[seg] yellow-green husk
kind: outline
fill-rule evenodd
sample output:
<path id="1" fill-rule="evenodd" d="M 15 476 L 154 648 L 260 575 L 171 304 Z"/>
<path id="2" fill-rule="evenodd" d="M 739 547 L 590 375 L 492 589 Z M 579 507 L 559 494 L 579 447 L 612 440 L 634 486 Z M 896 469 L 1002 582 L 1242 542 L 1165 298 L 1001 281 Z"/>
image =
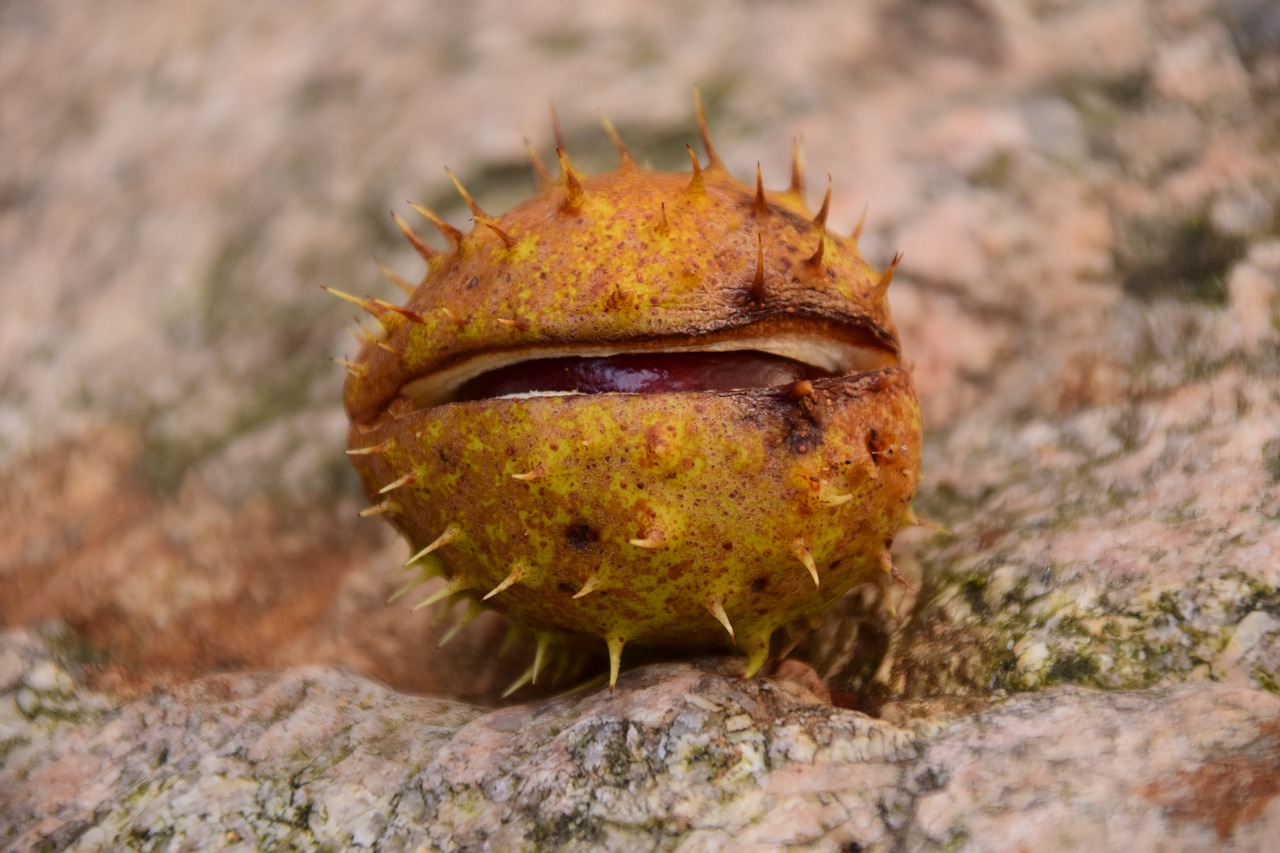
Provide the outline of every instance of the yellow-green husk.
<path id="1" fill-rule="evenodd" d="M 787 193 L 763 193 L 734 179 L 711 150 L 711 163 L 690 175 L 642 170 L 625 154 L 618 170 L 591 178 L 580 175 L 562 158 L 562 175 L 530 200 L 500 217 L 490 217 L 471 201 L 478 225 L 466 235 L 445 227 L 451 248 L 435 253 L 413 236 L 428 263 L 428 273 L 401 309 L 376 300 L 362 301 L 383 326 L 350 366 L 345 397 L 351 421 L 349 451 L 373 505 L 418 551 L 436 545 L 415 564 L 447 579 L 440 597 L 481 599 L 542 640 L 607 641 L 615 672 L 623 644 L 687 650 L 740 647 L 749 657 L 748 675 L 765 662 L 774 630 L 815 616 L 856 584 L 888 578 L 888 546 L 912 516 L 921 447 L 920 419 L 910 376 L 898 364 L 898 341 L 885 298 L 889 274 L 870 269 L 857 252 L 856 241 L 825 232 L 826 203 L 817 218 L 806 210 L 798 179 Z M 419 378 L 439 376 L 474 359 L 514 351 L 600 351 L 732 346 L 736 335 L 829 329 L 836 335 L 855 330 L 878 355 L 868 369 L 794 386 L 714 392 L 576 395 L 424 404 L 407 392 Z"/>

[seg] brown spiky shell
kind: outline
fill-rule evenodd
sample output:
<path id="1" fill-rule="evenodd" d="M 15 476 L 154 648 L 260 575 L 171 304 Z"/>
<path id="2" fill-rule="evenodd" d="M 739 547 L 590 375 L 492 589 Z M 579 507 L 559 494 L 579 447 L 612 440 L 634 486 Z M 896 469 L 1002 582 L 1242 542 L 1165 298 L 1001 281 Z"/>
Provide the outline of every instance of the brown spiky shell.
<path id="1" fill-rule="evenodd" d="M 748 656 L 747 675 L 762 666 L 776 628 L 814 617 L 854 585 L 895 575 L 887 550 L 898 530 L 910 523 L 922 444 L 918 407 L 885 296 L 894 269 L 875 271 L 858 254 L 856 240 L 827 232 L 830 189 L 817 215 L 806 209 L 799 165 L 787 192 L 768 192 L 733 179 L 711 147 L 701 122 L 710 162 L 681 175 L 638 168 L 620 144 L 621 166 L 605 175 L 581 176 L 559 150 L 561 174 L 534 197 L 501 216 L 490 216 L 460 187 L 477 224 L 465 235 L 421 207 L 449 241 L 448 251 L 433 250 L 397 218 L 429 269 L 404 306 L 354 297 L 381 325 L 349 367 L 344 399 L 351 421 L 349 451 L 373 504 L 366 514 L 381 514 L 409 540 L 419 580 L 440 575 L 446 581 L 427 601 L 467 599 L 495 608 L 538 637 L 536 672 L 549 643 L 592 638 L 606 642 L 614 681 L 623 644 L 690 649 L 741 648 Z M 649 393 L 554 393 L 460 399 L 459 388 L 478 377 L 551 358 L 606 359 L 625 354 L 765 352 L 822 368 L 821 376 L 773 386 Z"/>

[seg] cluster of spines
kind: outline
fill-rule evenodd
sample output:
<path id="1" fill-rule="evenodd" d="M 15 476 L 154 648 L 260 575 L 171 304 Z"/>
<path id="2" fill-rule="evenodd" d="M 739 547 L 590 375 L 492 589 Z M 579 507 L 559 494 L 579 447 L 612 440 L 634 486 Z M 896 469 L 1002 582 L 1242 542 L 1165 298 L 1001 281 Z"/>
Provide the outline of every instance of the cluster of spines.
<path id="1" fill-rule="evenodd" d="M 446 601 L 450 608 L 458 599 L 466 599 L 468 604 L 463 616 L 444 634 L 440 642 L 442 646 L 451 639 L 484 608 L 484 603 L 527 579 L 531 568 L 523 560 L 517 560 L 504 578 L 488 590 L 477 589 L 458 573 L 445 579 L 445 583 L 415 605 L 414 611 Z M 439 564 L 429 560 L 437 552 L 463 538 L 465 533 L 457 523 L 450 523 L 435 539 L 415 553 L 404 564 L 404 569 L 417 568 L 415 576 L 392 596 L 393 602 L 426 581 L 445 574 Z M 790 543 L 790 550 L 798 565 L 806 571 L 817 589 L 822 585 L 819 570 L 809 545 L 801 536 Z M 762 666 L 768 654 L 769 636 L 765 635 L 748 639 L 746 676 L 750 677 Z M 605 636 L 610 665 L 609 684 L 611 688 L 616 684 L 623 648 L 629 638 L 620 633 L 612 633 Z M 526 683 L 536 683 L 547 647 L 553 640 L 552 634 L 538 633 L 538 649 L 533 665 L 510 689 L 516 689 Z M 738 638 L 722 599 L 711 599 L 705 605 L 707 612 L 726 630 L 731 642 L 738 643 Z M 665 540 L 660 529 L 647 531 L 645 537 L 627 540 L 634 547 L 652 549 L 664 547 Z M 887 548 L 880 555 L 880 564 L 887 577 L 910 588 L 898 569 L 894 566 Z M 598 571 L 586 578 L 572 598 L 579 599 L 599 589 L 603 581 Z M 409 473 L 383 486 L 377 494 L 384 496 L 415 481 L 415 474 Z M 390 439 L 379 444 L 347 451 L 352 455 L 383 454 L 393 446 Z M 366 515 L 401 511 L 391 498 L 386 498 L 361 514 Z M 527 482 L 538 478 L 546 469 L 540 465 L 528 472 L 511 475 L 513 479 Z M 910 525 L 929 525 L 918 520 L 908 506 L 905 522 Z M 830 502 L 834 506 L 842 505 L 845 501 Z"/>
<path id="2" fill-rule="evenodd" d="M 369 312 L 388 333 L 404 321 L 423 323 L 427 320 L 421 315 L 371 296 L 362 298 L 326 286 L 325 290 Z M 587 193 L 581 174 L 571 164 L 554 110 L 552 116 L 560 174 L 565 193 L 563 208 L 572 213 L 581 208 Z M 502 226 L 500 219 L 485 212 L 451 169 L 445 171 L 471 213 L 474 222 L 495 234 L 507 249 L 514 247 L 519 239 Z M 817 234 L 815 249 L 805 262 L 814 273 L 823 270 L 828 238 L 826 226 L 832 195 L 830 176 L 821 206 L 811 221 Z M 438 267 L 447 252 L 432 248 L 414 228 L 393 210 L 391 218 L 430 270 Z M 782 194 L 804 205 L 806 189 L 804 160 L 798 140 L 793 143 L 790 184 Z M 705 171 L 728 171 L 726 166 L 714 147 L 700 96 L 695 98 L 699 134 L 708 160 Z M 753 301 L 763 304 L 767 297 L 765 244 L 762 233 L 758 237 L 754 271 L 748 292 Z M 463 244 L 467 235 L 421 204 L 409 204 L 441 233 L 453 251 Z M 600 116 L 604 130 L 618 151 L 620 171 L 639 168 L 610 119 Z M 774 212 L 764 190 L 762 168 L 757 163 L 755 192 L 751 206 L 754 215 L 761 218 Z M 687 146 L 693 170 L 685 193 L 697 194 L 706 193 L 704 168 L 691 146 Z M 547 188 L 557 181 L 536 151 L 527 141 L 530 160 L 540 187 Z M 899 252 L 881 273 L 875 287 L 875 296 L 885 295 L 902 256 Z M 411 296 L 416 288 L 383 263 L 377 262 L 381 273 L 401 291 Z M 867 212 L 865 207 L 848 239 L 856 246 L 863 230 Z M 496 318 L 498 323 L 525 332 L 530 322 L 516 318 Z M 664 202 L 658 212 L 658 232 L 669 230 Z M 362 340 L 390 349 L 383 336 L 365 334 Z M 439 309 L 458 326 L 465 323 L 446 307 Z M 359 366 L 343 360 L 343 365 L 352 375 L 359 375 Z"/>
<path id="3" fill-rule="evenodd" d="M 460 575 L 455 575 L 414 606 L 414 611 L 447 601 L 449 608 L 461 598 L 469 601 L 464 615 L 442 636 L 441 646 L 450 640 L 483 609 L 484 603 L 527 579 L 530 569 L 527 563 L 517 559 L 504 578 L 488 590 L 478 589 Z M 416 575 L 392 596 L 393 602 L 428 580 L 445 574 L 439 564 L 428 559 L 442 549 L 464 538 L 464 532 L 458 523 L 450 523 L 435 539 L 415 553 L 404 564 L 405 569 L 417 567 Z M 391 494 L 416 482 L 416 474 L 410 472 L 382 486 L 377 493 L 382 500 L 360 513 L 366 515 L 401 512 L 401 508 Z M 821 587 L 821 576 L 810 546 L 803 537 L 795 537 L 788 548 L 799 566 L 804 569 L 817 589 Z M 769 635 L 750 638 L 744 651 L 748 652 L 746 676 L 753 675 L 765 661 L 768 652 Z M 609 685 L 612 689 L 617 680 L 622 650 L 628 638 L 615 632 L 605 637 L 610 663 Z M 726 630 L 731 642 L 738 643 L 738 638 L 721 598 L 705 602 L 706 611 Z M 551 634 L 538 634 L 539 652 L 533 665 L 511 689 L 535 681 L 542 667 L 542 657 Z M 629 539 L 627 543 L 637 548 L 654 549 L 665 547 L 665 537 L 660 529 L 652 528 L 642 537 Z M 886 546 L 878 558 L 887 579 L 911 588 L 893 562 Z M 377 444 L 348 450 L 349 455 L 382 455 L 394 449 L 394 440 L 388 439 Z M 572 597 L 577 600 L 599 590 L 603 582 L 600 573 L 596 572 L 587 577 Z M 513 481 L 532 482 L 546 474 L 546 465 L 541 463 L 528 471 L 511 474 Z M 918 518 L 909 506 L 903 519 L 906 525 L 935 526 Z M 842 506 L 852 498 L 849 494 L 825 498 L 823 502 L 832 507 Z M 809 382 L 799 382 L 792 393 L 804 395 L 813 393 Z"/>
<path id="4" fill-rule="evenodd" d="M 502 581 L 482 595 L 456 574 L 415 606 L 415 610 L 444 602 L 451 604 L 464 597 L 468 602 L 464 615 L 443 635 L 440 644 L 444 645 L 485 608 L 483 603 L 525 579 L 529 567 L 519 560 Z M 326 286 L 328 292 L 365 310 L 378 321 L 385 335 L 363 333 L 363 341 L 397 354 L 384 337 L 404 322 L 425 323 L 423 315 L 372 296 L 361 298 Z M 580 209 L 587 195 L 583 180 L 568 158 L 558 121 L 553 110 L 552 117 L 560 175 L 565 190 L 564 209 L 571 212 Z M 405 562 L 406 568 L 419 564 L 417 575 L 392 596 L 393 601 L 442 571 L 423 563 L 428 556 L 463 536 L 459 526 L 451 523 L 436 539 Z M 445 170 L 476 222 L 495 234 L 507 249 L 513 247 L 518 239 L 501 226 L 500 220 L 484 211 L 453 172 Z M 826 226 L 832 194 L 830 178 L 820 208 L 811 221 L 818 235 L 816 248 L 805 262 L 815 271 L 822 270 L 828 237 Z M 393 211 L 391 217 L 429 269 L 435 269 L 447 253 L 433 248 L 401 217 Z M 378 489 L 382 500 L 359 513 L 363 516 L 400 513 L 403 507 L 388 494 L 415 481 L 412 472 Z M 507 691 L 507 695 L 527 683 L 535 683 L 555 638 L 549 633 L 538 633 L 534 663 Z M 806 190 L 805 169 L 799 141 L 793 142 L 790 184 L 783 194 L 803 204 Z M 713 144 L 700 96 L 695 99 L 699 134 L 708 159 L 706 170 L 728 171 Z M 409 203 L 443 235 L 451 251 L 461 246 L 467 235 L 424 206 Z M 765 252 L 763 234 L 758 234 L 755 268 L 749 292 L 756 302 L 766 299 Z M 609 687 L 615 686 L 627 637 L 617 632 L 605 635 L 610 666 Z M 790 550 L 818 588 L 821 584 L 820 575 L 808 543 L 796 537 Z M 767 659 L 770 639 L 768 634 L 751 639 L 745 677 L 755 674 Z M 611 121 L 601 115 L 604 130 L 617 149 L 621 171 L 639 168 Z M 755 191 L 751 205 L 753 214 L 759 217 L 774 213 L 764 190 L 762 169 L 757 163 Z M 705 193 L 704 168 L 692 147 L 688 147 L 693 172 L 685 192 Z M 706 602 L 706 608 L 736 644 L 737 636 L 721 599 Z M 532 146 L 528 145 L 530 161 L 540 186 L 545 189 L 557 181 Z M 881 296 L 887 291 L 902 255 L 897 253 L 881 275 L 874 290 Z M 415 287 L 379 261 L 379 270 L 401 291 L 412 296 Z M 909 587 L 885 549 L 879 559 L 887 577 Z M 641 549 L 662 547 L 661 531 L 628 541 Z M 575 600 L 591 593 L 601 582 L 598 574 L 591 575 L 574 595 Z M 384 453 L 391 442 L 347 451 L 352 455 Z M 865 225 L 866 207 L 849 237 L 856 246 Z M 339 359 L 349 374 L 363 378 L 364 365 Z M 504 325 L 525 331 L 530 324 L 519 319 L 497 318 Z M 791 393 L 801 397 L 813 392 L 810 383 L 801 382 L 794 385 Z M 527 481 L 536 479 L 542 472 L 540 466 L 512 478 Z M 853 496 L 836 495 L 823 499 L 830 506 L 840 506 Z M 667 226 L 665 202 L 659 211 L 659 230 Z M 446 308 L 440 308 L 456 325 L 464 322 Z M 909 510 L 907 524 L 921 524 Z"/>

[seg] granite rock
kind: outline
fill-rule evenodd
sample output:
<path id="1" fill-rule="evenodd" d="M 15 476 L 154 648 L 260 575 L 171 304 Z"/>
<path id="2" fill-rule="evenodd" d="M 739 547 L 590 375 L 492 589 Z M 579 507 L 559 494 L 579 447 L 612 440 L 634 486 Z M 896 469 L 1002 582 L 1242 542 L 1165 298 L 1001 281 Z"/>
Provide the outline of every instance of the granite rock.
<path id="1" fill-rule="evenodd" d="M 1093 847 L 1258 849 L 1280 829 L 1280 699 L 1262 691 L 1210 684 L 1111 693 L 1066 687 L 1010 697 L 980 713 L 899 724 L 835 707 L 806 683 L 801 669 L 744 682 L 734 674 L 740 663 L 716 659 L 647 666 L 624 675 L 615 692 L 597 685 L 557 699 L 487 712 L 459 703 L 405 696 L 349 673 L 317 668 L 200 679 L 174 692 L 121 704 L 85 690 L 37 637 L 11 632 L 0 639 L 0 840 L 10 849 L 163 849 L 595 850 L 956 849 L 1076 849 Z"/>

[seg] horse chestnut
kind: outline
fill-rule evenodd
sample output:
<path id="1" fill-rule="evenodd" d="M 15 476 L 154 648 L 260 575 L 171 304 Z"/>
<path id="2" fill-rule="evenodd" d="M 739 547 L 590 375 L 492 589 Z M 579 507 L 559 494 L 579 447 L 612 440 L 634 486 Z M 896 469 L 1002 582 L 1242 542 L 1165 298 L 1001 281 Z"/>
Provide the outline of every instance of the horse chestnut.
<path id="1" fill-rule="evenodd" d="M 450 242 L 447 251 L 434 250 L 396 216 L 429 270 L 403 306 L 339 294 L 373 313 L 380 325 L 348 368 L 345 402 L 350 419 L 349 452 L 373 505 L 411 544 L 418 581 L 442 575 L 446 582 L 423 603 L 463 599 L 499 610 L 538 638 L 537 655 L 524 680 L 534 680 L 552 643 L 590 638 L 606 643 L 614 683 L 624 644 L 681 649 L 741 648 L 749 677 L 766 661 L 775 629 L 815 616 L 854 585 L 897 576 L 887 552 L 898 530 L 915 521 L 911 508 L 919 473 L 921 430 L 917 402 L 885 296 L 896 265 L 875 271 L 858 255 L 857 240 L 826 231 L 830 188 L 818 213 L 807 211 L 798 157 L 789 189 L 776 193 L 734 180 L 711 145 L 700 104 L 697 115 L 709 162 L 704 166 L 690 148 L 692 173 L 663 173 L 638 167 L 606 121 L 622 160 L 614 172 L 585 177 L 559 148 L 558 179 L 535 158 L 542 191 L 500 217 L 486 214 L 458 184 L 477 225 L 466 234 L 419 207 Z"/>

